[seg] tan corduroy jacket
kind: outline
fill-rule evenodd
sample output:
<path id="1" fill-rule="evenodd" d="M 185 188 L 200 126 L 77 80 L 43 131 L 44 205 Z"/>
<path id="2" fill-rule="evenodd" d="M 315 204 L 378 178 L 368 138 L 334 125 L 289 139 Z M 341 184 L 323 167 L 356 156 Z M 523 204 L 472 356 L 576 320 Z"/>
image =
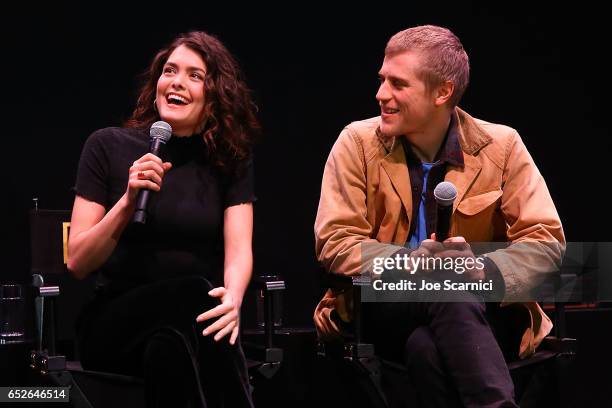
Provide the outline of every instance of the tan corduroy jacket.
<path id="1" fill-rule="evenodd" d="M 524 300 L 530 291 L 545 279 L 546 275 L 558 270 L 565 248 L 565 240 L 561 223 L 545 182 L 517 132 L 509 127 L 477 120 L 458 108 L 454 112 L 459 128 L 459 139 L 464 159 L 464 168 L 449 166 L 445 179 L 457 186 L 458 194 L 453 206 L 451 235 L 464 237 L 469 242 L 512 242 L 510 246 L 487 255 L 498 267 L 503 277 L 506 289 L 504 304 L 512 303 L 514 299 Z M 379 132 L 379 117 L 352 123 L 344 129 L 333 147 L 326 164 L 322 184 L 320 201 L 315 225 L 316 253 L 319 260 L 328 271 L 348 275 L 356 275 L 367 269 L 374 257 L 388 256 L 399 250 L 393 243 L 401 245 L 408 240 L 412 210 L 412 195 L 404 148 L 395 138 L 385 138 Z M 536 302 L 524 302 L 531 319 L 531 326 L 526 328 L 519 351 L 521 358 L 530 355 L 552 328 L 552 323 Z M 314 318 L 320 337 L 334 335 L 339 330 L 329 317 L 334 307 L 341 313 L 351 301 L 343 295 L 329 290 L 317 307 Z M 360 249 L 367 243 L 367 254 Z"/>

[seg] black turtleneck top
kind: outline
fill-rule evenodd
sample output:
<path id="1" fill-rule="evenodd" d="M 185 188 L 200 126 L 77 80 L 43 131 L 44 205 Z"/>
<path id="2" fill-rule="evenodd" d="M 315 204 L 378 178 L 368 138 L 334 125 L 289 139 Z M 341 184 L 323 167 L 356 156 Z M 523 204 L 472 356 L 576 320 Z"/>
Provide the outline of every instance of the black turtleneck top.
<path id="1" fill-rule="evenodd" d="M 147 224 L 143 226 L 130 223 L 124 231 L 114 252 L 98 272 L 98 288 L 109 294 L 119 294 L 143 284 L 180 276 L 197 275 L 206 277 L 216 286 L 223 285 L 223 212 L 228 207 L 242 203 L 254 201 L 252 159 L 241 174 L 224 174 L 214 168 L 208 159 L 205 145 L 201 136 L 195 135 L 190 137 L 172 137 L 160 153 L 162 160 L 171 162 L 173 166 L 164 176 L 161 191 L 157 193 L 152 193 L 149 199 Z M 75 190 L 77 195 L 103 205 L 108 211 L 126 191 L 130 166 L 138 159 L 149 151 L 149 137 L 146 131 L 136 129 L 116 128 L 106 128 L 94 132 L 86 142 L 80 158 Z"/>

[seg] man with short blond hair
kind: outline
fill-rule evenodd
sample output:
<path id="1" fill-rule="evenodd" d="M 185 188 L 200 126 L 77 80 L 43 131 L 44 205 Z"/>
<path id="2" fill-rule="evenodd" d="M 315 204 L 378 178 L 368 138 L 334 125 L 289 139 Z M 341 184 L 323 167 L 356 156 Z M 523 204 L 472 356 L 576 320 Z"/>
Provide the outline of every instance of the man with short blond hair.
<path id="1" fill-rule="evenodd" d="M 392 257 L 397 254 L 444 257 L 449 256 L 475 258 L 468 242 L 511 242 L 507 249 L 489 253 L 478 266 L 461 275 L 465 282 L 491 282 L 505 302 L 522 299 L 547 276 L 558 269 L 563 254 L 565 240 L 561 223 L 545 183 L 517 132 L 512 128 L 475 119 L 457 106 L 469 82 L 469 59 L 459 39 L 449 29 L 429 25 L 411 28 L 395 34 L 388 42 L 383 63 L 379 72 L 380 84 L 376 97 L 380 107 L 380 117 L 352 123 L 345 127 L 333 147 L 325 167 L 315 228 L 317 258 L 328 271 L 348 275 L 361 274 L 377 258 Z M 412 371 L 420 404 L 427 406 L 515 407 L 513 386 L 504 357 L 490 326 L 504 326 L 498 302 L 493 305 L 467 291 L 463 302 L 384 302 L 364 304 L 365 334 L 383 356 L 401 361 Z M 318 306 L 314 317 L 320 336 L 334 336 L 349 318 L 343 311 L 350 302 L 347 295 L 330 290 Z M 436 225 L 436 205 L 433 195 L 433 188 L 442 180 L 451 182 L 457 187 L 457 197 L 453 206 L 451 236 L 444 244 L 432 240 Z M 523 358 L 531 354 L 553 325 L 536 303 L 523 303 L 530 320 L 514 353 Z"/>

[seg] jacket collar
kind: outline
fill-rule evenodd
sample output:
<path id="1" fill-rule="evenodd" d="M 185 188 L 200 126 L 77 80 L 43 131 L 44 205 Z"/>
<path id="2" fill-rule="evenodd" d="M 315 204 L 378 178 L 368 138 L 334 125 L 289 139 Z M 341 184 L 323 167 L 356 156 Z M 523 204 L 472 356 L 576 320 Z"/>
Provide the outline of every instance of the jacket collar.
<path id="1" fill-rule="evenodd" d="M 479 126 L 474 118 L 459 108 L 455 108 L 452 114 L 457 124 L 459 143 L 463 152 L 464 166 L 448 165 L 445 180 L 453 183 L 457 189 L 457 198 L 454 203 L 453 210 L 457 207 L 480 172 L 482 165 L 480 158 L 474 156 L 478 151 L 492 141 L 491 137 Z M 387 153 L 381 164 L 398 193 L 407 214 L 412 214 L 412 199 L 410 178 L 408 173 L 405 153 L 402 142 L 395 137 L 388 137 L 382 134 L 378 126 L 376 133 Z"/>
<path id="2" fill-rule="evenodd" d="M 467 154 L 471 156 L 475 155 L 479 150 L 491 142 L 492 138 L 482 127 L 478 125 L 475 119 L 466 112 L 457 107 L 453 114 L 458 122 L 459 136 L 459 140 L 463 151 Z"/>

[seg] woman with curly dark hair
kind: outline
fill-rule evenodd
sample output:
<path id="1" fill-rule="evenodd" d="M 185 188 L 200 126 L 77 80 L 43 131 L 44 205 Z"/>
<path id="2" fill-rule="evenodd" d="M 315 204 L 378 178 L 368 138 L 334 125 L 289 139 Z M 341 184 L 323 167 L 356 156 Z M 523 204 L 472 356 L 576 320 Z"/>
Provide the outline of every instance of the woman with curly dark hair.
<path id="1" fill-rule="evenodd" d="M 202 32 L 191 32 L 180 36 L 157 54 L 144 76 L 144 83 L 134 111 L 124 128 L 107 128 L 96 131 L 87 140 L 80 159 L 70 233 L 68 267 L 75 276 L 83 278 L 93 271 L 97 273 L 96 296 L 81 314 L 77 328 L 81 361 L 85 368 L 144 376 L 147 406 L 252 406 L 245 361 L 238 339 L 241 303 L 252 272 L 253 179 L 252 142 L 259 129 L 254 106 L 236 61 L 217 38 Z M 149 153 L 149 127 L 160 119 L 172 127 L 172 135 L 159 156 Z M 131 223 L 140 190 L 150 190 L 146 224 Z"/>

